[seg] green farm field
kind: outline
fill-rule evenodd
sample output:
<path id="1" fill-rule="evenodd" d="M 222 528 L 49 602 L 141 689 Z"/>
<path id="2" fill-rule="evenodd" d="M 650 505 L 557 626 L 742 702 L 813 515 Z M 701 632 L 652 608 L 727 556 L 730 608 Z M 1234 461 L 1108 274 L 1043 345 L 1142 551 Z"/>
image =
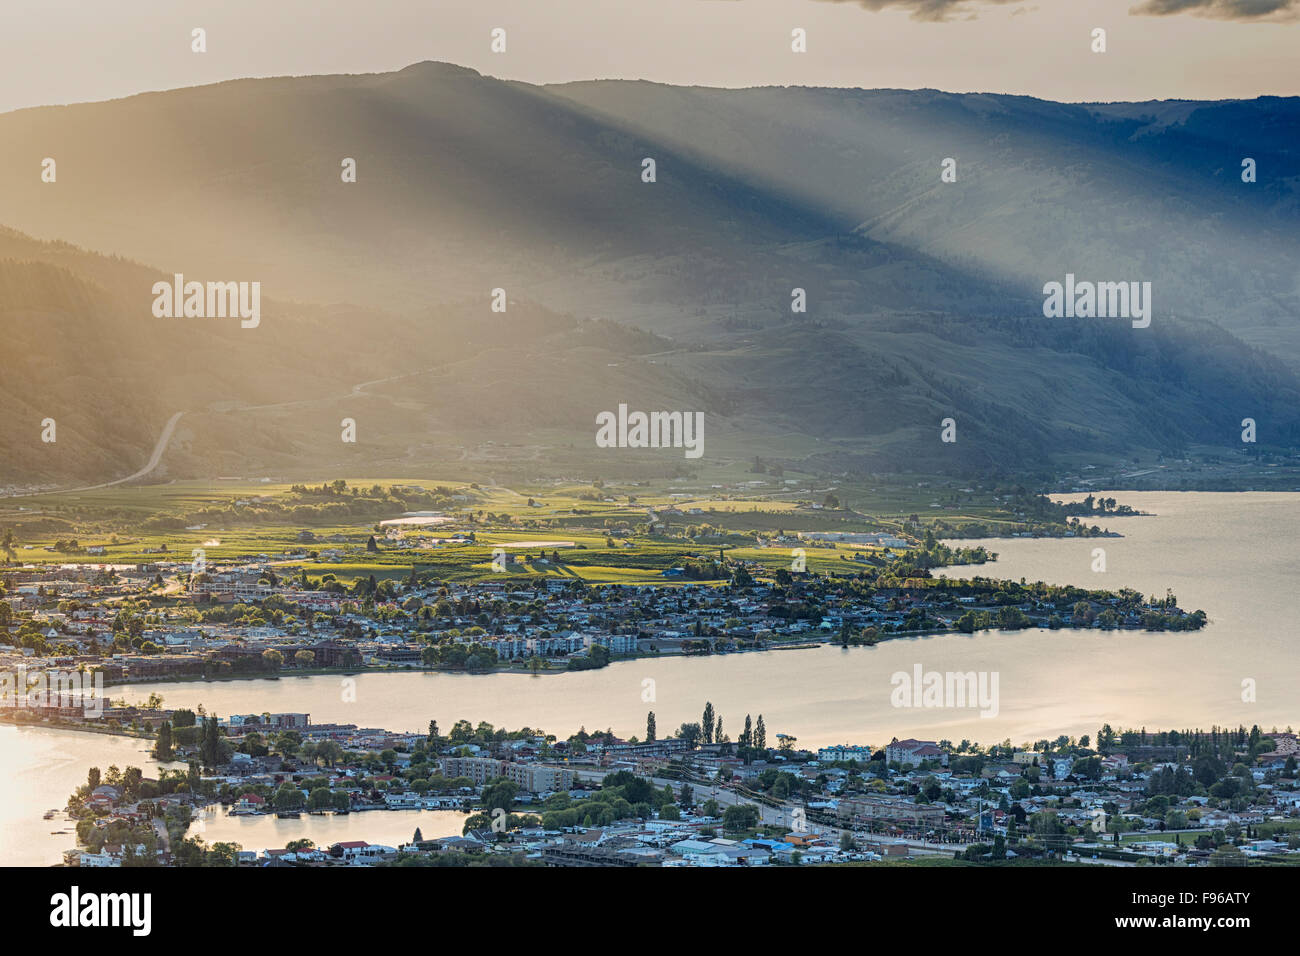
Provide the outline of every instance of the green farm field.
<path id="1" fill-rule="evenodd" d="M 991 527 L 1015 522 L 990 493 L 934 487 L 927 481 L 869 485 L 748 475 L 746 481 L 720 488 L 685 479 L 601 483 L 555 480 L 517 486 L 387 478 L 344 478 L 345 491 L 332 495 L 282 482 L 236 479 L 112 487 L 90 492 L 39 495 L 0 502 L 0 527 L 12 529 L 16 562 L 133 564 L 190 561 L 198 549 L 209 564 L 254 560 L 350 581 L 358 577 L 405 578 L 411 571 L 445 580 L 572 578 L 595 584 L 680 583 L 662 573 L 688 559 L 746 561 L 771 573 L 791 566 L 798 546 L 809 571 L 842 575 L 888 559 L 881 549 L 863 545 L 770 542 L 779 533 L 901 531 L 912 514 L 921 522 L 975 519 Z M 441 515 L 441 524 L 403 526 L 400 539 L 386 538 L 383 522 L 422 512 Z M 491 569 L 497 548 L 509 555 L 505 576 Z M 439 501 L 438 507 L 405 507 L 411 501 Z M 379 550 L 366 549 L 372 534 Z M 458 533 L 474 540 L 447 540 Z M 54 550 L 59 541 L 77 545 Z"/>

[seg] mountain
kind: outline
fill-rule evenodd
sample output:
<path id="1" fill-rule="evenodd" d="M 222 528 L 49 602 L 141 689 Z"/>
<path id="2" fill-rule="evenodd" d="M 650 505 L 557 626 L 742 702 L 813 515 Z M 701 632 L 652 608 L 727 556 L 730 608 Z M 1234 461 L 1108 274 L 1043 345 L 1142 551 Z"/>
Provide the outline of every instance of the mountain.
<path id="1" fill-rule="evenodd" d="M 498 80 L 449 64 L 421 63 L 393 74 L 244 80 L 76 106 L 36 108 L 0 115 L 0 179 L 7 184 L 0 237 L 0 332 L 10 354 L 0 388 L 0 482 L 108 480 L 140 468 L 170 415 L 185 411 L 158 475 L 309 474 L 324 467 L 390 474 L 522 466 L 538 473 L 676 472 L 757 454 L 825 470 L 1046 471 L 1061 455 L 1182 450 L 1192 443 L 1239 449 L 1240 419 L 1256 418 L 1264 443 L 1289 447 L 1300 435 L 1297 254 L 1300 100 L 1062 105 L 1023 97 L 914 91 L 764 88 L 728 91 L 610 80 L 545 87 Z M 618 406 L 705 411 L 707 452 L 699 464 L 665 452 L 615 453 L 593 447 L 594 415 Z M 1119 319 L 1043 319 L 1041 286 L 1069 273 L 1083 279 L 1152 281 L 1155 317 L 1146 330 Z M 154 318 L 152 284 L 177 272 L 195 280 L 261 282 L 264 318 L 255 330 L 227 320 Z M 59 420 L 59 442 L 39 443 L 41 419 Z M 357 445 L 339 442 L 342 418 L 358 421 Z M 939 421 L 957 419 L 958 442 L 939 442 Z M 790 312 L 793 288 L 807 290 L 807 314 Z M 1259 182 L 1241 182 L 1242 157 L 1255 159 Z M 507 313 L 489 311 L 492 289 L 506 289 Z M 944 158 L 957 159 L 957 182 L 939 181 Z M 357 183 L 341 182 L 340 163 L 356 159 Z M 42 158 L 57 161 L 57 181 L 41 182 Z M 642 182 L 643 158 L 655 159 L 656 182 Z"/>
<path id="2" fill-rule="evenodd" d="M 763 88 L 734 91 L 603 81 L 562 85 L 556 91 L 649 139 L 680 145 L 695 163 L 718 165 L 819 212 L 839 228 L 1018 284 L 1036 298 L 1043 283 L 1072 272 L 1081 277 L 1153 281 L 1161 314 L 1212 319 L 1255 343 L 1283 346 L 1288 363 L 1300 363 L 1300 292 L 1295 265 L 1300 249 L 1300 98 L 1264 97 L 1251 101 L 1063 105 L 1027 97 L 921 91 Z M 950 157 L 957 161 L 957 183 L 940 182 L 941 162 Z M 1241 181 L 1244 158 L 1255 159 L 1257 182 Z"/>

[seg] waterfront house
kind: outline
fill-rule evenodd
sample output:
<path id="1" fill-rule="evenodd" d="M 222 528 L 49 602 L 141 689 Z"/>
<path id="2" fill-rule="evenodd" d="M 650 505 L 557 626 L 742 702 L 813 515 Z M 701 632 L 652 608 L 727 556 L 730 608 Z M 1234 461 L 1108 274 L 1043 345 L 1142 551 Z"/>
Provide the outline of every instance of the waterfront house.
<path id="1" fill-rule="evenodd" d="M 247 814 L 264 812 L 266 809 L 266 800 L 258 794 L 250 792 L 242 795 L 236 802 L 231 812 L 233 814 Z"/>

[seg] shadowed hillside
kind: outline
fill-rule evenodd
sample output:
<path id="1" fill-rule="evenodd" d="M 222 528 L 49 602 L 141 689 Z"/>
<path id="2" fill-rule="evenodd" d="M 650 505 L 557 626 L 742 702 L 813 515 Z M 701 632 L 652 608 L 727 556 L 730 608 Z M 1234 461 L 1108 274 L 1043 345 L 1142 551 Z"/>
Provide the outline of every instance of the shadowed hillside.
<path id="1" fill-rule="evenodd" d="M 608 81 L 541 87 L 497 80 L 448 64 L 422 63 L 393 74 L 250 80 L 0 116 L 0 174 L 8 187 L 0 231 L 0 327 L 10 359 L 1 387 L 0 482 L 108 480 L 140 468 L 170 415 L 185 412 L 158 476 L 296 472 L 363 463 L 391 474 L 514 461 L 539 472 L 677 471 L 696 467 L 669 453 L 609 453 L 593 446 L 594 415 L 617 406 L 705 411 L 707 459 L 765 456 L 832 470 L 1044 471 L 1059 454 L 1179 450 L 1191 443 L 1239 448 L 1240 419 L 1256 418 L 1265 444 L 1291 446 L 1300 434 L 1296 271 L 1299 101 L 1069 105 L 1011 96 L 780 88 L 718 90 Z M 1156 314 L 1148 330 L 1121 320 L 1043 319 L 1041 285 L 1069 272 L 1083 278 L 1152 281 Z M 237 321 L 153 318 L 151 285 L 176 271 L 191 279 L 262 282 L 262 326 L 243 331 Z M 42 418 L 59 420 L 59 443 L 39 443 Z M 939 421 L 957 419 L 959 442 L 939 443 Z M 1241 156 L 1258 162 L 1259 183 L 1240 182 Z M 358 444 L 338 440 L 343 417 L 357 419 Z M 958 182 L 940 183 L 940 161 L 957 158 Z M 508 290 L 507 314 L 488 310 L 493 288 Z M 808 313 L 791 314 L 791 289 L 807 290 Z M 57 183 L 40 182 L 40 160 L 57 159 Z M 340 182 L 342 158 L 357 159 L 358 182 Z M 657 160 L 657 183 L 641 182 L 642 158 Z"/>

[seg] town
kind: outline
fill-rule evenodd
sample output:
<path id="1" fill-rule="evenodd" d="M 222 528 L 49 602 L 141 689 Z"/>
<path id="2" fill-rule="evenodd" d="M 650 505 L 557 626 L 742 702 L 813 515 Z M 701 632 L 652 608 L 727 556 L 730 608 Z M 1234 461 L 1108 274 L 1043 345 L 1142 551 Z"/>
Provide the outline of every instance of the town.
<path id="1" fill-rule="evenodd" d="M 788 735 L 769 741 L 762 716 L 747 715 L 735 740 L 721 731 L 722 717 L 706 702 L 701 718 L 660 737 L 651 711 L 642 739 L 579 731 L 563 740 L 530 727 L 512 731 L 462 719 L 444 733 L 434 722 L 420 735 L 313 722 L 307 713 L 213 716 L 163 708 L 155 699 L 150 707 L 113 710 L 108 719 L 152 730 L 158 759 L 188 761 L 188 770 L 165 770 L 149 779 L 136 767 L 89 768 L 86 782 L 67 802 L 79 846 L 64 855 L 70 866 L 716 866 L 841 864 L 980 865 L 1236 866 L 1300 862 L 1300 747 L 1295 733 L 1239 727 L 1185 732 L 1100 729 L 1095 736 L 1063 737 L 1022 745 L 895 739 L 879 747 L 854 744 L 802 751 Z M 253 847 L 202 840 L 204 814 L 215 804 L 230 815 L 314 815 L 453 810 L 464 816 L 459 832 L 425 838 L 417 827 L 397 846 L 356 840 L 321 846 L 302 838 L 281 846 Z"/>
<path id="2" fill-rule="evenodd" d="M 934 575 L 943 566 L 984 564 L 996 557 L 982 546 L 959 547 L 938 539 L 967 529 L 945 520 L 942 503 L 928 523 L 914 514 L 886 522 L 853 512 L 830 493 L 802 503 L 755 497 L 753 487 L 695 506 L 663 495 L 649 502 L 596 486 L 553 502 L 517 495 L 511 513 L 475 507 L 489 496 L 481 488 L 353 487 L 340 481 L 314 488 L 295 484 L 284 495 L 228 500 L 182 517 L 162 515 L 109 534 L 104 545 L 60 537 L 18 547 L 11 529 L 4 540 L 11 562 L 0 573 L 0 668 L 94 670 L 109 684 L 384 668 L 469 671 L 584 669 L 635 656 L 715 654 L 832 643 L 863 647 L 901 636 L 1000 629 L 1196 630 L 1207 622 L 1204 611 L 1182 611 L 1172 593 L 1148 598 L 1135 591 Z M 1018 493 L 999 506 L 1017 520 L 1004 528 L 1047 528 L 1066 535 L 1105 533 L 1080 523 L 1078 514 L 1134 514 L 1108 498 L 1066 506 Z M 420 504 L 441 506 L 327 532 L 286 522 L 334 520 L 342 511 L 358 519 Z M 278 543 L 283 550 L 256 551 L 230 543 L 231 539 Z M 228 527 L 217 531 L 200 518 L 222 518 Z"/>
<path id="3" fill-rule="evenodd" d="M 0 685 L 0 722 L 148 739 L 157 765 L 87 768 L 86 784 L 48 819 L 70 813 L 77 840 L 64 863 L 88 867 L 167 864 L 716 865 L 817 862 L 877 863 L 1204 862 L 1263 852 L 1280 835 L 1268 858 L 1286 856 L 1294 763 L 1285 734 L 1243 741 L 1243 731 L 1157 743 L 1116 733 L 1020 746 L 907 740 L 803 750 L 790 733 L 768 735 L 759 707 L 733 740 L 709 704 L 700 720 L 659 735 L 652 711 L 640 736 L 578 730 L 565 737 L 459 721 L 445 732 L 323 722 L 302 713 L 206 713 L 200 705 L 165 710 L 162 699 L 113 700 L 104 687 L 170 682 L 407 672 L 556 674 L 605 668 L 618 661 L 837 648 L 868 656 L 881 643 L 927 635 L 1009 631 L 1182 632 L 1204 627 L 1206 612 L 1180 609 L 1175 596 L 938 573 L 948 567 L 980 568 L 997 558 L 984 545 L 960 546 L 964 534 L 1108 537 L 1081 516 L 1142 517 L 1107 497 L 1060 504 L 1018 489 L 907 489 L 899 504 L 930 500 L 928 511 L 868 516 L 845 505 L 834 488 L 790 487 L 778 468 L 755 459 L 750 473 L 768 476 L 710 489 L 674 491 L 600 483 L 523 494 L 500 488 L 332 483 L 245 490 L 234 497 L 202 491 L 201 506 L 124 513 L 106 503 L 35 514 L 6 531 L 0 581 L 0 673 L 21 675 Z M 438 821 L 399 840 L 251 847 L 202 838 L 209 821 L 244 817 L 301 820 L 379 810 Z M 997 714 L 997 674 L 971 674 L 969 705 Z M 931 677 L 918 669 L 905 706 L 932 706 Z M 1165 771 L 1178 774 L 1176 799 L 1147 789 Z M 1194 762 L 1209 752 L 1212 766 L 1187 786 Z M 947 693 L 963 694 L 965 675 L 948 675 Z M 154 494 L 131 489 L 122 502 Z"/>

